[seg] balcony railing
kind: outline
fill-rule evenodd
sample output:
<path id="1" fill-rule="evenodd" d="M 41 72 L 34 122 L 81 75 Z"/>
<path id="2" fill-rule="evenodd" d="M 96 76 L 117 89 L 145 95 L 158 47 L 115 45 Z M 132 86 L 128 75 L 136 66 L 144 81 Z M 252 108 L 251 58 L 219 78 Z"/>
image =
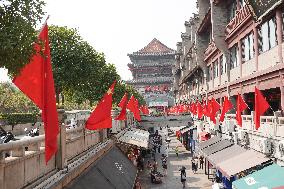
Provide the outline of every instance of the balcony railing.
<path id="1" fill-rule="evenodd" d="M 210 42 L 207 48 L 204 53 L 205 61 L 215 52 L 219 49 L 217 48 L 215 43 L 214 42 Z"/>
<path id="2" fill-rule="evenodd" d="M 246 5 L 241 9 L 236 12 L 236 16 L 232 19 L 226 27 L 225 32 L 226 36 L 226 40 L 227 39 L 235 33 L 238 29 L 239 28 L 251 18 L 252 16 L 250 12 L 249 7 Z"/>

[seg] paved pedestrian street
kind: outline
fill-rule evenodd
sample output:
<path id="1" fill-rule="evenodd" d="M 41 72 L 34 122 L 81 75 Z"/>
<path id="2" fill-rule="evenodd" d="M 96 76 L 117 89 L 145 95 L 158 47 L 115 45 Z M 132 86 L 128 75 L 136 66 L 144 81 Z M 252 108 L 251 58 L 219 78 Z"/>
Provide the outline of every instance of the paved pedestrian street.
<path id="1" fill-rule="evenodd" d="M 207 179 L 207 175 L 205 175 L 203 170 L 198 170 L 196 174 L 193 173 L 191 167 L 191 153 L 183 147 L 181 143 L 177 139 L 175 136 L 170 136 L 171 141 L 169 145 L 169 156 L 167 162 L 168 167 L 168 171 L 167 176 L 163 177 L 161 184 L 155 184 L 151 183 L 150 174 L 149 176 L 149 171 L 146 166 L 148 160 L 150 160 L 153 165 L 153 158 L 149 159 L 145 159 L 145 170 L 139 173 L 139 177 L 142 185 L 142 189 L 175 189 L 182 188 L 182 184 L 180 180 L 180 173 L 179 169 L 183 166 L 187 167 L 186 168 L 186 173 L 187 177 L 186 184 L 186 188 L 195 189 L 208 189 L 212 188 L 212 182 Z M 165 141 L 167 134 L 166 128 L 162 130 L 162 133 L 160 129 L 158 134 L 161 134 L 163 139 L 163 145 L 162 143 L 161 153 L 156 152 L 156 159 L 158 162 L 158 171 L 163 174 L 162 164 L 161 160 L 161 156 L 165 151 L 168 145 Z M 178 144 L 179 148 L 179 157 L 176 156 L 175 149 Z"/>

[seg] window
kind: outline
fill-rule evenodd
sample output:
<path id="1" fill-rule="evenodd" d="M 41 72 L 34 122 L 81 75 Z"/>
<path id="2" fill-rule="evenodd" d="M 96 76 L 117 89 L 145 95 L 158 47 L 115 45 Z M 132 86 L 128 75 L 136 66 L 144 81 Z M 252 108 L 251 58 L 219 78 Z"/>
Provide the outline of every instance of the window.
<path id="1" fill-rule="evenodd" d="M 231 5 L 230 4 L 228 11 L 229 9 L 229 21 L 228 19 L 229 22 L 234 18 L 236 13 L 237 7 L 236 1 L 234 0 Z"/>
<path id="2" fill-rule="evenodd" d="M 219 74 L 218 64 L 219 66 L 218 61 L 217 59 L 213 64 L 214 68 L 213 72 L 214 78 L 216 78 L 220 75 Z"/>
<path id="3" fill-rule="evenodd" d="M 212 79 L 213 74 L 212 73 L 213 69 L 212 71 L 212 65 L 211 65 L 207 67 L 208 75 L 208 81 L 211 81 Z"/>
<path id="4" fill-rule="evenodd" d="M 220 73 L 222 76 L 225 72 L 226 74 L 227 67 L 226 62 L 223 58 L 223 54 L 220 58 Z"/>
<path id="5" fill-rule="evenodd" d="M 244 62 L 249 60 L 253 58 L 254 56 L 254 46 L 253 33 L 250 33 L 250 34 L 246 36 L 246 37 L 242 39 L 242 59 Z"/>
<path id="6" fill-rule="evenodd" d="M 238 48 L 236 43 L 234 46 L 229 49 L 229 53 L 230 59 L 229 57 L 230 63 L 230 69 L 233 69 L 237 67 L 239 63 L 238 62 Z"/>
<path id="7" fill-rule="evenodd" d="M 259 49 L 260 53 L 263 52 L 265 52 L 269 50 L 277 45 L 277 41 L 276 26 L 276 20 L 274 16 L 273 18 L 262 24 L 258 31 L 259 33 Z"/>

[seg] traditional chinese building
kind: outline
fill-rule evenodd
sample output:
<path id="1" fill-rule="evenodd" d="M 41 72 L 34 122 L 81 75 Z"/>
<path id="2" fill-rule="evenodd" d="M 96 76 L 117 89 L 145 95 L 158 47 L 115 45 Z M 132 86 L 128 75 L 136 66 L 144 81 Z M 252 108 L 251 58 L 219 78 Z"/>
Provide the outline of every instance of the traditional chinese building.
<path id="1" fill-rule="evenodd" d="M 249 108 L 243 112 L 242 119 L 242 127 L 237 126 L 235 118 L 236 108 L 227 113 L 226 121 L 222 123 L 212 124 L 209 119 L 203 118 L 204 128 L 214 132 L 216 131 L 222 134 L 222 138 L 233 140 L 239 144 L 271 156 L 276 158 L 279 164 L 284 165 L 284 154 L 283 150 L 284 136 L 284 63 L 283 59 L 284 47 L 283 39 L 284 33 L 284 3 L 280 0 L 259 1 L 251 0 L 197 0 L 198 14 L 193 16 L 190 20 L 185 22 L 185 31 L 181 36 L 181 41 L 177 43 L 177 48 L 176 63 L 173 69 L 174 77 L 174 93 L 177 101 L 193 101 L 200 100 L 215 99 L 222 105 L 225 97 L 228 97 L 235 107 L 238 93 L 242 96 Z M 255 87 L 259 88 L 271 107 L 260 118 L 260 128 L 256 131 L 254 118 L 255 102 Z"/>
<path id="2" fill-rule="evenodd" d="M 174 98 L 172 94 L 173 76 L 172 72 L 172 68 L 175 63 L 175 50 L 168 47 L 155 38 L 146 46 L 140 50 L 132 53 L 128 55 L 131 61 L 128 65 L 129 68 L 132 73 L 133 80 L 125 82 L 135 87 L 144 97 L 148 106 L 151 107 L 166 107 L 174 105 Z"/>

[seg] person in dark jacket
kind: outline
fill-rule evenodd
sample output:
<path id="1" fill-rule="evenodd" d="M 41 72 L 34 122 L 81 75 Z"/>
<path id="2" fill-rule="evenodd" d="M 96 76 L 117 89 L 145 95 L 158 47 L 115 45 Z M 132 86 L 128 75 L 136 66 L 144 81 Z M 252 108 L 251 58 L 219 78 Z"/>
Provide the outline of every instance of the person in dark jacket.
<path id="1" fill-rule="evenodd" d="M 181 174 L 180 172 L 181 177 L 181 181 L 184 189 L 185 187 L 186 177 L 186 173 L 185 169 L 186 169 L 183 165 L 182 168 L 180 170 Z"/>

